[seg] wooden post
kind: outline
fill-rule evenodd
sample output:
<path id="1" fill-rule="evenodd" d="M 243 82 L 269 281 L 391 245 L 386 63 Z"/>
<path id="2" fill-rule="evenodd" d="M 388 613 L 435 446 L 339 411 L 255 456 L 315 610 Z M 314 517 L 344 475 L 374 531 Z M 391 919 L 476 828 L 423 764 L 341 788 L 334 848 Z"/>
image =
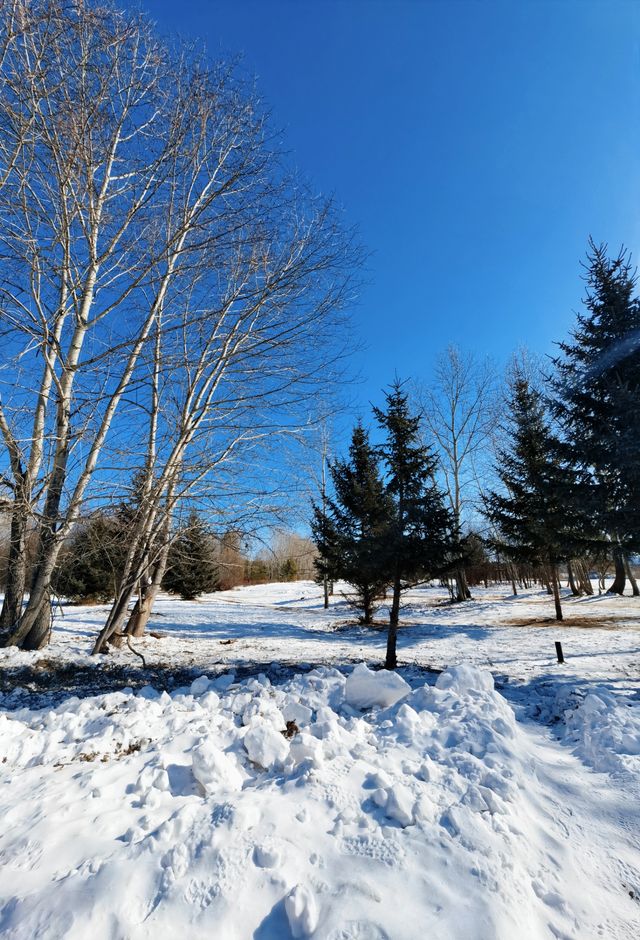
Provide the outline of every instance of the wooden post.
<path id="1" fill-rule="evenodd" d="M 564 659 L 561 642 L 555 640 L 555 646 L 557 657 L 558 663 L 562 664 L 564 663 Z"/>

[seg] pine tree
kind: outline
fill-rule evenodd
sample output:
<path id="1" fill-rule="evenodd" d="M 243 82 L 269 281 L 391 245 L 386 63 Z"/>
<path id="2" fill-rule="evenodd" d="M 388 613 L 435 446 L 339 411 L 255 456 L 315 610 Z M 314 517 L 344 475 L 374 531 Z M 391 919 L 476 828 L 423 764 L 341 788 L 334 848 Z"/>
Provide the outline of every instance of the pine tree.
<path id="1" fill-rule="evenodd" d="M 392 503 L 392 517 L 385 543 L 393 592 L 385 667 L 393 670 L 397 664 L 396 647 L 401 595 L 403 591 L 420 581 L 427 580 L 450 564 L 453 546 L 452 537 L 453 519 L 435 479 L 437 461 L 432 451 L 420 442 L 420 418 L 409 411 L 408 397 L 402 390 L 402 385 L 397 379 L 386 394 L 386 409 L 374 408 L 374 414 L 387 439 L 380 450 L 387 467 L 387 493 Z"/>
<path id="2" fill-rule="evenodd" d="M 623 593 L 625 582 L 626 553 L 640 549 L 640 358 L 640 302 L 635 294 L 636 280 L 628 253 L 622 249 L 615 258 L 608 257 L 606 244 L 597 246 L 590 240 L 586 268 L 587 295 L 584 302 L 586 313 L 578 315 L 577 324 L 570 341 L 560 344 L 562 355 L 554 360 L 555 373 L 552 379 L 554 413 L 561 422 L 572 458 L 582 475 L 581 502 L 601 537 L 610 541 L 616 566 L 616 577 L 611 592 Z"/>
<path id="3" fill-rule="evenodd" d="M 288 557 L 282 564 L 280 568 L 280 579 L 285 582 L 291 582 L 297 580 L 298 574 L 297 564 L 294 558 Z"/>
<path id="4" fill-rule="evenodd" d="M 80 525 L 66 544 L 53 575 L 52 586 L 56 594 L 76 602 L 89 601 L 107 601 L 114 597 L 117 584 L 125 560 L 128 518 L 120 512 L 110 514 L 102 510 L 93 514 Z"/>
<path id="5" fill-rule="evenodd" d="M 362 612 L 362 623 L 371 624 L 377 602 L 384 597 L 388 582 L 385 543 L 391 508 L 380 473 L 378 457 L 362 424 L 358 423 L 353 430 L 348 460 L 337 461 L 329 466 L 335 497 L 324 499 L 324 507 L 314 506 L 312 534 L 320 555 L 315 564 L 321 577 L 331 580 L 345 580 L 354 589 L 348 600 Z"/>
<path id="6" fill-rule="evenodd" d="M 171 593 L 179 594 L 184 600 L 193 600 L 201 594 L 216 590 L 218 586 L 218 567 L 215 561 L 213 539 L 207 527 L 196 513 L 192 512 L 189 516 L 185 526 L 181 529 L 170 548 L 168 565 L 163 581 L 163 587 Z"/>
<path id="7" fill-rule="evenodd" d="M 543 565 L 547 569 L 554 596 L 556 619 L 563 620 L 556 565 L 569 557 L 579 543 L 579 533 L 582 526 L 576 511 L 570 511 L 573 504 L 573 474 L 562 462 L 560 444 L 549 429 L 542 393 L 533 387 L 527 378 L 517 374 L 513 385 L 506 428 L 507 444 L 499 452 L 495 471 L 503 485 L 503 492 L 489 492 L 485 498 L 485 515 L 499 533 L 494 546 L 514 561 L 523 564 Z"/>

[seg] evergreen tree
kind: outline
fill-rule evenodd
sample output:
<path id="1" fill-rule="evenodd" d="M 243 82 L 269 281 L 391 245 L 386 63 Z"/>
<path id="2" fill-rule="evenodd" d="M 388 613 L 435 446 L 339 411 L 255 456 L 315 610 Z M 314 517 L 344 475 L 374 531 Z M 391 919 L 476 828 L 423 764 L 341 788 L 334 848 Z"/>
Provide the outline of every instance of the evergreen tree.
<path id="1" fill-rule="evenodd" d="M 570 557 L 579 541 L 580 519 L 571 509 L 573 502 L 573 475 L 562 462 L 559 443 L 548 427 L 543 396 L 523 375 L 515 377 L 509 405 L 506 444 L 499 452 L 495 470 L 504 487 L 502 492 L 489 492 L 485 498 L 485 515 L 498 531 L 495 548 L 519 564 L 541 564 L 548 570 L 555 601 L 556 619 L 563 620 L 557 573 L 557 563 Z"/>
<path id="2" fill-rule="evenodd" d="M 606 244 L 597 246 L 590 240 L 586 268 L 587 295 L 584 302 L 586 313 L 578 315 L 577 324 L 570 341 L 560 344 L 562 355 L 554 360 L 555 372 L 551 382 L 554 393 L 553 409 L 564 430 L 568 449 L 581 477 L 580 501 L 601 541 L 604 537 L 610 543 L 616 566 L 616 576 L 611 591 L 622 594 L 625 584 L 625 572 L 630 575 L 626 553 L 640 549 L 640 370 L 640 302 L 635 294 L 636 280 L 628 253 L 623 250 L 614 258 L 608 257 Z"/>
<path id="3" fill-rule="evenodd" d="M 280 571 L 280 579 L 285 582 L 291 582 L 296 580 L 298 576 L 298 571 L 295 559 L 290 557 L 285 560 L 281 566 Z"/>
<path id="4" fill-rule="evenodd" d="M 167 570 L 163 580 L 163 587 L 171 593 L 178 594 L 185 600 L 193 600 L 201 594 L 216 590 L 218 586 L 218 567 L 215 560 L 213 537 L 197 513 L 192 512 L 189 516 L 185 525 L 178 534 L 170 548 Z"/>
<path id="5" fill-rule="evenodd" d="M 378 457 L 362 424 L 358 423 L 353 431 L 348 460 L 334 462 L 329 468 L 335 494 L 334 499 L 324 498 L 324 509 L 315 505 L 312 526 L 313 538 L 320 554 L 316 566 L 321 577 L 331 580 L 345 580 L 354 590 L 349 599 L 356 608 L 362 611 L 362 622 L 370 625 L 378 601 L 384 597 L 388 580 L 388 569 L 385 550 L 385 542 L 392 508 L 380 474 Z"/>
<path id="6" fill-rule="evenodd" d="M 114 597 L 117 583 L 121 573 L 126 552 L 127 528 L 128 519 L 120 512 L 111 514 L 101 511 L 95 513 L 79 526 L 65 546 L 53 575 L 52 586 L 56 594 L 76 602 L 89 601 L 106 601 Z"/>
<path id="7" fill-rule="evenodd" d="M 376 419 L 387 438 L 380 451 L 388 468 L 386 490 L 392 505 L 391 520 L 385 540 L 385 552 L 393 593 L 385 666 L 391 669 L 397 665 L 396 649 L 401 594 L 405 589 L 442 571 L 451 560 L 453 518 L 445 505 L 444 496 L 435 481 L 437 462 L 432 450 L 420 443 L 420 418 L 410 413 L 407 395 L 402 390 L 402 385 L 397 379 L 386 395 L 386 409 L 373 408 Z"/>

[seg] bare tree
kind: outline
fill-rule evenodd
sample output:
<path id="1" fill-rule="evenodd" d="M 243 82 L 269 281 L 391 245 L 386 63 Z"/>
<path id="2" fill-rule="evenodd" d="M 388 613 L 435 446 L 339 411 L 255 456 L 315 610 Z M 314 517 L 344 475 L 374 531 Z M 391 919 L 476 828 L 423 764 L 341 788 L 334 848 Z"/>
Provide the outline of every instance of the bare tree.
<path id="1" fill-rule="evenodd" d="M 196 482 L 212 474 L 242 448 L 270 435 L 316 387 L 337 348 L 316 356 L 315 333 L 334 320 L 350 294 L 350 270 L 359 253 L 337 223 L 331 205 L 309 199 L 300 186 L 282 174 L 280 157 L 271 145 L 263 107 L 227 65 L 211 65 L 185 48 L 174 53 L 158 42 L 145 20 L 109 8 L 40 0 L 28 5 L 30 27 L 17 42 L 1 41 L 2 67 L 14 92 L 0 117 L 0 127 L 12 124 L 12 99 L 23 101 L 25 131 L 15 147 L 4 141 L 7 181 L 0 192 L 2 260 L 0 264 L 0 324 L 5 342 L 5 382 L 14 389 L 2 400 L 0 418 L 16 518 L 23 527 L 31 516 L 39 529 L 39 550 L 25 610 L 20 614 L 23 590 L 11 565 L 15 599 L 7 616 L 10 643 L 39 649 L 50 635 L 50 580 L 60 549 L 88 496 L 104 450 L 127 438 L 130 466 L 142 456 L 143 495 L 116 603 L 96 648 L 121 628 L 135 585 L 159 586 L 174 512 Z M 147 416 L 146 430 L 134 415 L 132 393 Z M 192 458 L 207 451 L 209 457 L 201 466 Z"/>
<path id="2" fill-rule="evenodd" d="M 169 122 L 160 82 L 166 57 L 141 20 L 110 11 L 44 0 L 25 6 L 22 33 L 2 61 L 10 93 L 2 102 L 2 125 L 10 125 L 15 100 L 20 100 L 23 114 L 19 154 L 0 196 L 2 259 L 0 274 L 0 322 L 5 342 L 5 378 L 12 387 L 0 408 L 0 424 L 14 481 L 14 526 L 23 534 L 28 516 L 38 508 L 39 553 L 26 609 L 16 625 L 24 588 L 19 535 L 11 540 L 18 550 L 11 566 L 4 622 L 15 626 L 7 641 L 35 648 L 43 644 L 49 630 L 49 585 L 59 548 L 77 516 L 102 445 L 157 312 L 136 303 L 136 294 L 150 287 L 148 275 L 159 253 L 165 255 L 167 239 L 152 237 L 153 210 L 161 206 L 167 154 L 179 144 L 180 130 Z M 76 445 L 83 441 L 90 417 L 96 426 L 84 458 L 78 461 L 63 522 L 61 507 Z M 101 388 L 109 387 L 94 408 L 82 412 L 76 404 Z M 119 359 L 117 379 L 108 373 Z"/>
<path id="3" fill-rule="evenodd" d="M 489 360 L 480 360 L 472 353 L 465 353 L 455 346 L 449 346 L 436 362 L 433 379 L 430 384 L 418 386 L 416 394 L 428 430 L 437 446 L 444 485 L 457 533 L 460 537 L 465 520 L 477 499 L 487 443 L 495 425 L 496 405 L 495 371 Z M 461 601 L 471 598 L 463 563 L 455 569 L 456 599 Z"/>

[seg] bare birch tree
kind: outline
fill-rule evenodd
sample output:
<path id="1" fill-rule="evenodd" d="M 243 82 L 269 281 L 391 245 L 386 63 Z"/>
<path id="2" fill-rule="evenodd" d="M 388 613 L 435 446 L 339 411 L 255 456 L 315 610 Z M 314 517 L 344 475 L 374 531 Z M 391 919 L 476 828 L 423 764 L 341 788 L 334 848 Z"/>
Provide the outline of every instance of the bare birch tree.
<path id="1" fill-rule="evenodd" d="M 3 395 L 0 414 L 8 477 L 13 485 L 17 556 L 30 518 L 38 530 L 39 549 L 25 610 L 18 563 L 10 564 L 5 642 L 35 649 L 46 643 L 51 629 L 49 586 L 60 548 L 79 515 L 105 447 L 116 437 L 130 439 L 132 461 L 140 455 L 127 397 L 132 389 L 140 392 L 148 411 L 141 508 L 123 579 L 106 631 L 118 632 L 135 584 L 150 577 L 151 544 L 164 546 L 153 564 L 162 566 L 172 511 L 194 481 L 211 473 L 245 442 L 273 429 L 276 411 L 291 408 L 314 389 L 330 356 L 314 355 L 313 334 L 333 318 L 349 294 L 349 269 L 358 256 L 327 204 L 314 204 L 282 174 L 260 103 L 226 65 L 212 65 L 185 48 L 174 52 L 159 42 L 144 19 L 101 6 L 37 0 L 5 5 L 14 14 L 3 21 L 1 69 L 9 92 L 0 102 L 0 128 L 19 128 L 1 141 L 0 190 L 0 326 L 4 343 Z M 187 455 L 205 439 L 213 448 L 205 467 L 195 467 Z"/>
<path id="2" fill-rule="evenodd" d="M 444 486 L 459 539 L 466 515 L 479 495 L 479 484 L 486 447 L 495 424 L 496 414 L 496 394 L 494 370 L 488 360 L 481 361 L 474 354 L 463 352 L 455 346 L 450 346 L 437 360 L 432 383 L 418 387 L 417 394 L 426 425 L 438 449 Z M 461 601 L 471 598 L 463 564 L 455 569 L 454 575 L 456 584 L 455 599 Z"/>

